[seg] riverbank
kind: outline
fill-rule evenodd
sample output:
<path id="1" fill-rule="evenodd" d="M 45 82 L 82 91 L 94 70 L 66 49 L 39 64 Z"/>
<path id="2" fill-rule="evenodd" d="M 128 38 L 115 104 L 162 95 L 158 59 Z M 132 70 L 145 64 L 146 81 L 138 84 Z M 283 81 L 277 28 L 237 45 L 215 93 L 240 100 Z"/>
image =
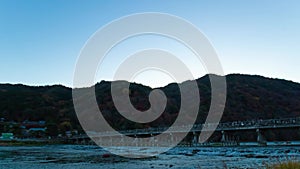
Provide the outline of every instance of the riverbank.
<path id="1" fill-rule="evenodd" d="M 271 142 L 267 142 L 263 145 L 256 142 L 242 142 L 237 144 L 227 143 L 218 142 L 201 144 L 194 145 L 188 144 L 180 144 L 176 147 L 254 147 L 259 146 L 259 147 L 288 146 L 300 146 L 300 141 L 273 141 Z M 11 140 L 0 140 L 0 146 L 34 146 L 53 145 L 85 145 L 83 144 L 68 144 L 70 143 L 63 141 L 65 140 L 53 139 L 15 139 Z M 92 144 L 87 144 L 90 145 Z"/>
<path id="2" fill-rule="evenodd" d="M 41 140 L 33 139 L 18 139 L 13 140 L 0 140 L 0 146 L 35 146 L 52 145 L 56 145 L 63 144 L 63 142 L 62 141 L 54 140 L 43 140 L 39 139 Z"/>

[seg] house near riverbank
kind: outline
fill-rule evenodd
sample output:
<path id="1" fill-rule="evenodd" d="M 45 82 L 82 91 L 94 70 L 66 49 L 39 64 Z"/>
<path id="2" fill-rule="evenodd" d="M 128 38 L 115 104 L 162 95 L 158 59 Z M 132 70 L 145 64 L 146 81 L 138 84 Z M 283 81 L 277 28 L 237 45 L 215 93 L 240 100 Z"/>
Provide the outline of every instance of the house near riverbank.
<path id="1" fill-rule="evenodd" d="M 14 139 L 14 134 L 12 133 L 2 133 L 0 137 L 0 140 L 10 140 Z"/>

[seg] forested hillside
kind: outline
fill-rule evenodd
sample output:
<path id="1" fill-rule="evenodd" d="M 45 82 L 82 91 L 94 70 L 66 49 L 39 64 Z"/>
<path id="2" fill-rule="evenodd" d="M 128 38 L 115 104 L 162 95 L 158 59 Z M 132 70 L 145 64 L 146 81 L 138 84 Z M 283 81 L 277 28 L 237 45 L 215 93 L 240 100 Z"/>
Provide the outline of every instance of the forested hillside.
<path id="1" fill-rule="evenodd" d="M 277 79 L 272 79 L 259 76 L 243 75 L 233 74 L 227 76 L 227 100 L 225 109 L 222 120 L 223 122 L 228 121 L 259 119 L 281 118 L 290 117 L 300 117 L 300 84 L 289 81 Z M 48 86 L 34 87 L 22 85 L 0 84 L 0 117 L 6 121 L 22 122 L 26 120 L 33 121 L 38 121 L 42 120 L 49 124 L 56 125 L 59 129 L 66 128 L 65 130 L 74 129 L 80 130 L 80 126 L 77 119 L 73 106 L 72 97 L 72 89 L 60 85 Z M 170 84 L 160 89 L 164 91 L 168 99 L 167 106 L 164 113 L 156 120 L 148 124 L 140 124 L 134 123 L 122 117 L 115 109 L 110 93 L 110 82 L 103 81 L 95 85 L 98 104 L 101 111 L 114 128 L 119 129 L 142 128 L 152 126 L 167 126 L 172 124 L 176 118 L 180 107 L 180 94 L 178 84 Z M 148 96 L 152 89 L 149 87 L 138 84 L 132 83 L 128 92 L 132 103 L 140 111 L 147 110 L 150 106 Z M 200 91 L 201 101 L 197 123 L 201 123 L 205 120 L 210 104 L 210 82 L 208 76 L 205 76 L 196 80 Z"/>

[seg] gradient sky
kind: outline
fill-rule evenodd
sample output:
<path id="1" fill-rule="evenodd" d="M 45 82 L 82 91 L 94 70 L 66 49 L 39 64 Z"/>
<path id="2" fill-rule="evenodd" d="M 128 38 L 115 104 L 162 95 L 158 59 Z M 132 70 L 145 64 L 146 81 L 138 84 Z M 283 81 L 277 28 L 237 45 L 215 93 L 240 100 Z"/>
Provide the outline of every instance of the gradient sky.
<path id="1" fill-rule="evenodd" d="M 222 1 L 218 0 L 170 1 L 148 1 L 134 0 L 130 1 L 70 0 L 59 1 L 55 0 L 0 0 L 0 83 L 21 83 L 29 85 L 42 85 L 61 84 L 72 87 L 73 74 L 77 58 L 81 49 L 90 36 L 101 27 L 115 19 L 129 14 L 145 12 L 161 12 L 176 15 L 189 21 L 199 28 L 207 37 L 216 49 L 223 67 L 225 74 L 235 73 L 263 75 L 269 77 L 280 78 L 300 82 L 300 1 L 296 0 L 230 0 Z M 171 48 L 178 45 L 165 39 L 145 36 L 131 40 L 132 49 L 147 47 Z M 153 86 L 160 86 L 170 82 L 170 78 L 157 72 L 147 72 L 137 77 L 137 81 Z M 110 54 L 116 61 L 132 51 L 121 51 L 129 47 L 125 45 L 118 48 Z M 99 68 L 99 78 L 110 79 L 111 67 L 109 59 L 105 67 Z M 206 73 L 191 60 L 185 59 L 191 64 L 189 68 L 200 71 L 194 76 L 200 76 Z M 142 46 L 139 40 L 148 42 Z M 161 80 L 153 80 L 160 77 Z"/>

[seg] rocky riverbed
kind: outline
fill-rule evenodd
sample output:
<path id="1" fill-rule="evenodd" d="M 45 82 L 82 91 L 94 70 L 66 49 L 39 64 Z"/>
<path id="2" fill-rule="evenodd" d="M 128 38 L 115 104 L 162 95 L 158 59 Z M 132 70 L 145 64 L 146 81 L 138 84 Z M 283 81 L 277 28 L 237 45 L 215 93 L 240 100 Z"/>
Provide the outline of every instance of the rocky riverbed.
<path id="1" fill-rule="evenodd" d="M 220 168 L 256 168 L 264 168 L 265 165 L 274 162 L 283 161 L 287 159 L 300 160 L 300 146 L 285 146 L 263 147 L 175 147 L 167 152 L 151 158 L 139 159 L 130 159 L 113 155 L 99 147 L 95 146 L 69 145 L 50 145 L 48 146 L 4 146 L 0 147 L 0 169 L 45 169 L 52 168 L 75 169 L 80 168 L 95 169 L 104 168 L 109 169 L 128 168 L 132 169 L 145 168 L 162 168 L 187 169 Z M 147 153 L 148 148 L 139 148 L 142 154 L 144 150 Z"/>

